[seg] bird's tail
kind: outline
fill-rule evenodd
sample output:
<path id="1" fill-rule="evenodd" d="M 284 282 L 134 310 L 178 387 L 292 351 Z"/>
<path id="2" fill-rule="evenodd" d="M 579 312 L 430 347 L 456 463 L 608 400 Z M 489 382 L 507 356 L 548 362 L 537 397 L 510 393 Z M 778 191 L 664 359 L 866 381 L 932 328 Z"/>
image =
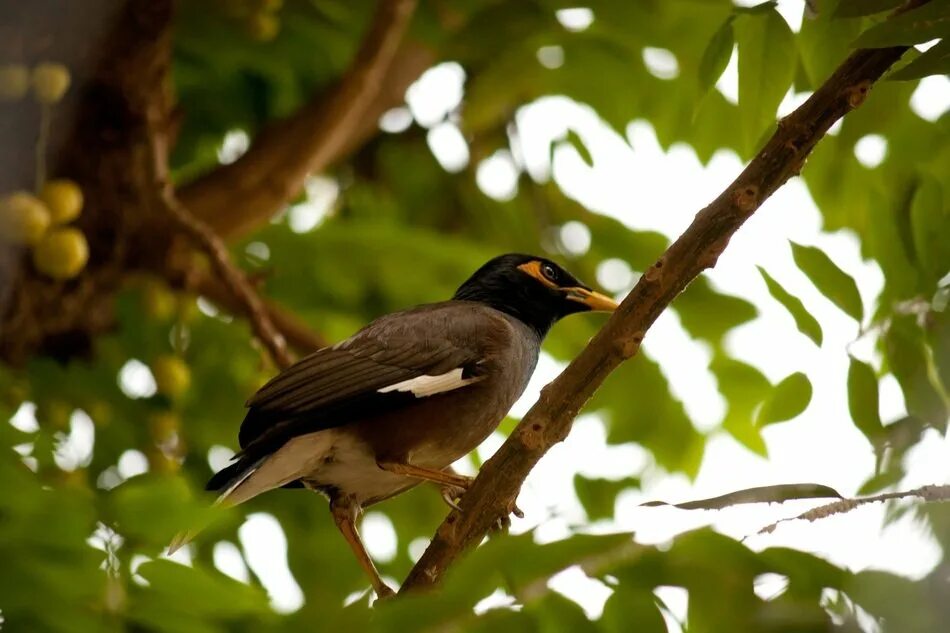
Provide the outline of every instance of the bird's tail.
<path id="1" fill-rule="evenodd" d="M 236 505 L 251 497 L 246 495 L 234 495 L 235 491 L 258 470 L 266 458 L 262 458 L 252 461 L 242 458 L 216 473 L 207 483 L 206 490 L 220 493 L 213 505 Z M 177 534 L 172 540 L 167 549 L 168 556 L 190 542 L 198 535 L 202 528 L 193 528 Z"/>

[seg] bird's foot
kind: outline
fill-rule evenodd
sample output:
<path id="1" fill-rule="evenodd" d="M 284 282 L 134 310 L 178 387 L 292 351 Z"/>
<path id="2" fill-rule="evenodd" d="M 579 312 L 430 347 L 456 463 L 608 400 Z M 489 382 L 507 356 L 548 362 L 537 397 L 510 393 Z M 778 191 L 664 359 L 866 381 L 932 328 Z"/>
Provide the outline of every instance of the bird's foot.
<path id="1" fill-rule="evenodd" d="M 524 513 L 517 505 L 516 500 L 512 499 L 508 504 L 506 508 L 506 513 L 498 518 L 492 528 L 491 532 L 507 532 L 511 525 L 511 514 L 519 518 L 524 518 Z"/>
<path id="2" fill-rule="evenodd" d="M 466 485 L 445 484 L 440 487 L 442 498 L 449 507 L 458 511 L 462 511 L 458 504 L 466 490 L 474 479 L 468 476 Z"/>

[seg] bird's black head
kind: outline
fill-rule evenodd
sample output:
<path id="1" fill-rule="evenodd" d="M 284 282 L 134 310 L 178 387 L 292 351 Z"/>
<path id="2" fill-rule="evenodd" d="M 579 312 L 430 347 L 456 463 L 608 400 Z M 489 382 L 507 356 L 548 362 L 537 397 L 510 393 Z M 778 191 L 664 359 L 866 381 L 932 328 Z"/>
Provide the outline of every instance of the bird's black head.
<path id="1" fill-rule="evenodd" d="M 520 254 L 506 254 L 492 259 L 485 264 L 460 286 L 452 299 L 481 302 L 517 318 L 534 329 L 542 339 L 554 323 L 561 318 L 572 313 L 591 310 L 612 311 L 617 307 L 616 302 L 604 295 L 593 291 L 555 263 L 542 257 Z"/>

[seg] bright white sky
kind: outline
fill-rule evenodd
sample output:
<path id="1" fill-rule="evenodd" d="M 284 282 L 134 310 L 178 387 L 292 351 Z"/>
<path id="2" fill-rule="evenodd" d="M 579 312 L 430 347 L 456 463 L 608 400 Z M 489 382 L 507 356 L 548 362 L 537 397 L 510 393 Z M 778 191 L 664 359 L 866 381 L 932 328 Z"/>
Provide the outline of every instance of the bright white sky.
<path id="1" fill-rule="evenodd" d="M 769 535 L 755 535 L 759 528 L 817 504 L 808 502 L 747 506 L 714 512 L 639 507 L 643 501 L 659 499 L 673 502 L 718 495 L 741 488 L 778 483 L 812 482 L 830 485 L 843 494 L 853 494 L 874 469 L 871 447 L 850 421 L 846 400 L 847 347 L 857 336 L 858 324 L 827 301 L 794 266 L 787 240 L 819 246 L 856 279 L 866 304 L 871 305 L 884 283 L 878 266 L 861 261 L 857 240 L 847 232 L 821 233 L 821 217 L 802 182 L 795 178 L 776 193 L 737 234 L 708 276 L 720 290 L 747 298 L 759 308 L 760 318 L 733 331 L 726 342 L 731 354 L 760 368 L 774 383 L 796 370 L 807 373 L 815 389 L 811 405 L 800 417 L 764 430 L 770 459 L 759 458 L 722 432 L 713 432 L 696 482 L 658 469 L 647 452 L 636 446 L 607 447 L 602 422 L 594 415 L 581 416 L 567 440 L 549 452 L 528 479 L 518 502 L 527 516 L 513 523 L 515 533 L 533 529 L 539 541 L 562 538 L 587 521 L 571 486 L 574 474 L 612 478 L 641 475 L 644 489 L 622 494 L 617 503 L 615 520 L 593 525 L 594 531 L 634 531 L 642 543 L 661 543 L 686 530 L 707 524 L 754 547 L 789 546 L 815 552 L 851 569 L 884 569 L 916 578 L 927 574 L 939 560 L 940 549 L 926 531 L 908 519 L 885 525 L 881 503 L 814 523 L 788 521 Z M 589 208 L 618 219 L 633 228 L 655 230 L 675 239 L 688 225 L 694 214 L 727 186 L 743 167 L 737 156 L 723 150 L 703 167 L 690 147 L 681 144 L 663 152 L 647 122 L 633 121 L 622 139 L 600 121 L 592 110 L 562 97 L 550 97 L 523 108 L 517 118 L 520 142 L 514 155 L 502 150 L 476 167 L 476 181 L 485 194 L 503 200 L 515 194 L 519 168 L 540 180 L 553 176 L 563 190 Z M 429 128 L 429 143 L 437 159 L 448 171 L 460 171 L 469 164 L 469 149 L 452 116 L 464 96 L 463 68 L 447 62 L 427 72 L 407 93 L 407 106 L 385 113 L 379 124 L 388 132 L 402 131 L 414 122 Z M 715 430 L 724 413 L 724 403 L 708 370 L 710 350 L 687 336 L 675 314 L 666 311 L 647 335 L 643 351 L 658 363 L 698 429 Z M 286 566 L 286 541 L 275 518 L 255 513 L 240 530 L 240 540 L 249 564 L 267 587 L 278 611 L 296 611 L 304 598 Z M 950 443 L 934 431 L 907 457 L 908 473 L 900 488 L 950 482 L 946 466 Z M 755 267 L 760 264 L 802 301 L 822 324 L 825 338 L 820 350 L 797 331 L 790 316 L 770 297 Z M 392 559 L 398 547 L 420 556 L 425 542 L 399 543 L 386 515 L 371 511 L 362 528 L 369 550 L 379 560 Z M 598 616 L 610 591 L 575 568 L 552 579 L 552 587 L 579 602 L 590 615 Z M 289 219 L 295 231 L 316 228 L 339 191 L 332 179 L 317 177 L 308 189 L 310 201 L 291 210 Z M 917 115 L 932 121 L 950 108 L 950 78 L 930 77 L 916 90 L 910 104 Z M 546 355 L 514 413 L 522 416 L 561 367 Z M 214 551 L 215 564 L 224 572 L 246 582 L 248 573 L 237 547 L 222 542 Z M 628 289 L 634 281 L 626 264 L 614 260 L 598 270 L 598 282 L 612 290 Z M 122 388 L 138 396 L 155 389 L 146 367 L 133 361 L 122 373 Z M 889 422 L 905 413 L 897 382 L 888 376 L 882 384 L 882 417 Z M 856 144 L 857 158 L 870 169 L 886 158 L 886 139 L 872 135 Z M 679 70 L 670 51 L 644 50 L 644 62 L 658 77 L 674 78 Z M 559 146 L 550 165 L 549 143 L 564 136 L 569 127 L 580 135 L 595 159 L 591 169 L 571 146 Z M 63 449 L 81 454 L 91 448 L 90 423 L 77 413 L 72 441 Z M 685 616 L 686 592 L 669 588 L 660 592 L 674 614 L 668 620 L 674 632 Z M 564 244 L 579 254 L 589 249 L 590 233 L 575 224 L 561 231 Z M 148 467 L 143 455 L 131 450 L 118 464 L 115 483 Z M 585 9 L 558 13 L 566 29 L 581 30 L 597 17 Z M 221 151 L 222 162 L 232 160 L 247 148 L 246 136 L 231 133 Z M 734 101 L 736 93 L 736 55 L 716 88 Z M 563 63 L 563 52 L 546 46 L 538 55 L 538 63 L 553 68 Z M 800 25 L 801 2 L 778 4 L 793 28 Z M 879 366 L 870 344 L 853 345 L 852 352 Z M 762 596 L 782 591 L 781 578 L 761 582 Z M 503 440 L 497 433 L 478 450 L 484 458 L 491 454 Z M 789 95 L 778 112 L 785 113 L 807 95 Z M 230 455 L 222 448 L 209 457 L 218 468 Z M 507 598 L 495 595 L 481 605 L 504 604 Z M 29 427 L 30 410 L 23 411 L 17 424 Z M 174 558 L 187 563 L 187 547 Z M 636 406 L 636 385 L 631 386 L 631 406 Z"/>

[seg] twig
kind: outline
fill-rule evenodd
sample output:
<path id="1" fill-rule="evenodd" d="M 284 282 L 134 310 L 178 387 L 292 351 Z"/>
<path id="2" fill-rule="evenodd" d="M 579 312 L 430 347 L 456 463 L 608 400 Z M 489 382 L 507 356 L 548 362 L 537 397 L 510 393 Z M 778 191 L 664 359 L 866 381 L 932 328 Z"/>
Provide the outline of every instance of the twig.
<path id="1" fill-rule="evenodd" d="M 329 95 L 322 95 L 285 120 L 280 121 L 258 135 L 248 152 L 231 164 L 222 166 L 179 190 L 180 199 L 197 217 L 205 221 L 219 235 L 228 240 L 245 235 L 267 220 L 301 192 L 308 174 L 324 169 L 350 148 L 354 136 L 362 130 L 375 100 L 385 89 L 385 81 L 418 0 L 380 0 L 375 15 L 352 65 Z"/>
<path id="2" fill-rule="evenodd" d="M 845 499 L 813 508 L 796 516 L 781 519 L 759 530 L 758 534 L 772 533 L 780 523 L 798 520 L 807 520 L 811 522 L 837 514 L 849 512 L 862 505 L 895 499 L 900 499 L 910 497 L 918 497 L 929 502 L 941 501 L 943 502 L 950 501 L 950 485 L 929 485 L 907 491 L 892 492 L 866 497 L 850 499 Z"/>
<path id="3" fill-rule="evenodd" d="M 287 350 L 285 339 L 275 328 L 260 298 L 248 282 L 242 271 L 232 262 L 227 247 L 219 236 L 205 223 L 191 214 L 184 204 L 176 197 L 173 185 L 168 175 L 166 138 L 161 129 L 160 116 L 150 112 L 149 120 L 150 126 L 149 139 L 153 174 L 159 194 L 159 202 L 178 225 L 209 257 L 215 271 L 249 319 L 252 329 L 257 337 L 267 349 L 278 367 L 285 368 L 293 364 L 293 358 Z"/>
<path id="4" fill-rule="evenodd" d="M 273 325 L 283 336 L 289 345 L 303 355 L 326 346 L 328 342 L 310 328 L 296 315 L 276 303 L 261 296 L 262 306 Z M 206 275 L 201 275 L 191 278 L 188 282 L 192 290 L 206 297 L 229 312 L 240 312 L 241 306 L 234 294 L 218 280 Z"/>
<path id="5" fill-rule="evenodd" d="M 647 330 L 666 307 L 701 271 L 714 265 L 731 237 L 773 192 L 801 170 L 807 156 L 833 123 L 863 102 L 872 84 L 905 53 L 906 47 L 854 51 L 806 102 L 778 123 L 778 129 L 735 181 L 698 215 L 689 227 L 642 277 L 601 331 L 565 370 L 541 392 L 539 399 L 484 467 L 461 501 L 461 511 L 453 510 L 438 529 L 429 546 L 403 583 L 401 593 L 436 584 L 450 564 L 465 550 L 479 543 L 495 521 L 514 504 L 524 479 L 541 457 L 568 434 L 574 418 L 596 389 L 618 365 L 636 354 Z M 915 6 L 924 3 L 919 0 L 910 0 Z"/>

